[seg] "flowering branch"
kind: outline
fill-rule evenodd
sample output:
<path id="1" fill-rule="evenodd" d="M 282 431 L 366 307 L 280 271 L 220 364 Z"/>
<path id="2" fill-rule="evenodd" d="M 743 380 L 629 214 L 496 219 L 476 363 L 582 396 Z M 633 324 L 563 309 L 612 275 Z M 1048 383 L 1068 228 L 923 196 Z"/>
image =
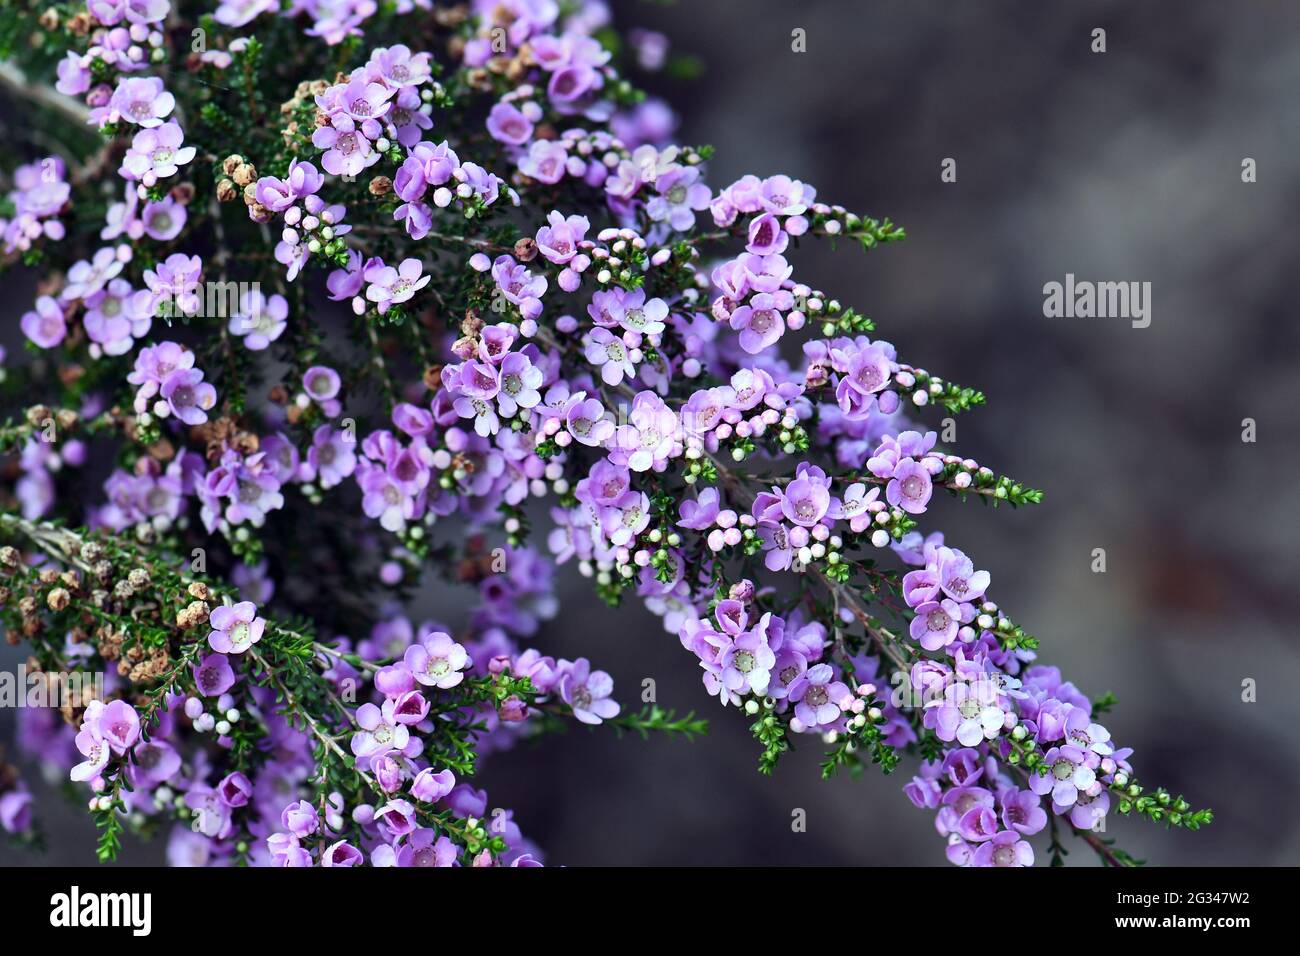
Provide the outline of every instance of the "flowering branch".
<path id="1" fill-rule="evenodd" d="M 900 226 L 822 201 L 813 186 L 780 173 L 709 185 L 710 147 L 671 145 L 671 112 L 636 89 L 626 70 L 658 61 L 665 38 L 643 37 L 616 52 L 592 32 L 600 5 L 506 5 L 492 12 L 418 5 L 219 3 L 214 12 L 171 0 L 93 0 L 84 8 L 6 7 L 0 37 L 41 36 L 0 72 L 0 94 L 81 118 L 98 143 L 92 154 L 38 157 L 16 167 L 0 215 L 3 267 L 40 267 L 42 292 L 20 321 L 30 358 L 5 366 L 0 570 L 6 637 L 28 642 L 38 675 L 110 671 L 103 686 L 62 701 L 63 726 L 35 716 L 22 735 L 33 755 L 89 788 L 104 860 L 116 854 L 122 832 L 166 833 L 172 862 L 296 865 L 528 865 L 541 857 L 512 818 L 467 781 L 485 760 L 572 721 L 692 739 L 707 726 L 646 699 L 638 713 L 616 703 L 612 678 L 586 658 L 554 659 L 533 643 L 558 610 L 550 580 L 571 562 L 611 606 L 635 598 L 680 643 L 709 696 L 746 714 L 765 773 L 804 740 L 827 747 L 822 776 L 917 761 L 905 795 L 935 815 L 952 863 L 1017 866 L 1066 854 L 1059 835 L 1073 832 L 1112 866 L 1136 862 L 1100 832 L 1113 810 L 1189 830 L 1212 820 L 1181 797 L 1140 786 L 1095 703 L 1038 658 L 1039 642 L 990 597 L 991 576 L 937 531 L 925 531 L 936 491 L 1014 508 L 1041 502 L 1042 492 L 955 451 L 924 423 L 935 407 L 952 415 L 984 405 L 985 395 L 905 360 L 863 312 L 800 280 L 787 254 L 818 241 L 873 249 L 905 238 Z M 478 595 L 461 622 L 412 621 L 403 610 L 433 573 Z M 32 799 L 22 783 L 0 775 L 0 825 L 27 833 Z"/>

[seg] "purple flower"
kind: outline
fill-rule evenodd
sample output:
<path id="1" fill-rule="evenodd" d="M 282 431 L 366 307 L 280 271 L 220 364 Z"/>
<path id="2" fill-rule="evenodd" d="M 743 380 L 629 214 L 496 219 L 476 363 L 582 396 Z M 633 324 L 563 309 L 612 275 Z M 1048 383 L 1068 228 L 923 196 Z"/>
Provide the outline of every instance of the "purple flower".
<path id="1" fill-rule="evenodd" d="M 25 786 L 20 785 L 0 795 L 0 828 L 9 833 L 21 833 L 27 830 L 31 823 L 32 818 L 31 809 L 32 796 Z"/>
<path id="2" fill-rule="evenodd" d="M 945 688 L 943 699 L 927 703 L 927 718 L 933 716 L 933 726 L 939 739 L 948 742 L 955 740 L 963 746 L 974 747 L 986 740 L 994 740 L 1004 729 L 1005 711 L 998 705 L 999 687 L 991 680 L 979 680 L 971 682 L 959 681 Z M 927 727 L 932 723 L 927 719 Z"/>
<path id="3" fill-rule="evenodd" d="M 89 338 L 96 343 L 109 355 L 121 355 L 130 350 L 135 339 L 147 334 L 152 324 L 152 317 L 141 308 L 149 299 L 148 293 L 139 296 L 125 279 L 113 278 L 102 288 L 83 299 L 87 311 L 82 320 Z"/>
<path id="4" fill-rule="evenodd" d="M 1034 853 L 1031 845 L 1020 838 L 1018 833 L 1009 830 L 997 833 L 989 841 L 984 843 L 975 851 L 972 862 L 975 867 L 1017 867 L 1032 866 L 1034 862 Z"/>
<path id="5" fill-rule="evenodd" d="M 75 782 L 89 781 L 98 776 L 101 770 L 106 766 L 111 753 L 110 747 L 95 727 L 83 719 L 83 724 L 75 738 L 75 747 L 85 759 L 73 766 L 70 772 L 70 779 Z"/>
<path id="6" fill-rule="evenodd" d="M 235 677 L 226 655 L 221 653 L 212 653 L 204 656 L 201 661 L 192 668 L 197 689 L 203 697 L 216 697 L 228 691 L 235 684 Z"/>
<path id="7" fill-rule="evenodd" d="M 341 378 L 335 370 L 326 366 L 313 366 L 304 373 L 302 380 L 304 391 L 308 397 L 318 405 L 327 418 L 337 417 L 342 412 L 342 404 L 336 397 L 341 389 Z"/>
<path id="8" fill-rule="evenodd" d="M 441 689 L 447 689 L 459 685 L 464 678 L 463 671 L 468 662 L 468 656 L 464 647 L 443 632 L 435 632 L 418 644 L 407 648 L 403 659 L 419 683 Z"/>
<path id="9" fill-rule="evenodd" d="M 122 77 L 112 95 L 109 105 L 110 111 L 128 122 L 150 128 L 162 125 L 164 117 L 171 113 L 175 105 L 175 98 L 164 89 L 163 81 L 155 77 L 127 78 Z"/>
<path id="10" fill-rule="evenodd" d="M 370 703 L 364 704 L 356 710 L 356 721 L 359 728 L 350 741 L 351 750 L 357 757 L 368 758 L 383 754 L 393 750 L 404 750 L 410 738 L 408 728 L 394 719 L 391 702 L 385 702 L 383 709 Z"/>
<path id="11" fill-rule="evenodd" d="M 973 609 L 968 605 L 959 605 L 950 599 L 945 598 L 940 601 L 927 601 L 916 607 L 916 613 L 909 626 L 910 635 L 926 650 L 937 650 L 950 644 L 957 638 L 960 625 L 973 618 Z"/>
<path id="12" fill-rule="evenodd" d="M 361 124 L 381 117 L 389 110 L 389 100 L 393 94 L 392 90 L 380 83 L 367 80 L 362 70 L 356 72 L 339 94 L 336 101 L 345 113 L 356 123 Z"/>
<path id="13" fill-rule="evenodd" d="M 737 636 L 721 654 L 718 662 L 721 668 L 721 683 L 728 692 L 736 697 L 742 697 L 748 693 L 763 695 L 767 691 L 776 657 L 768 644 L 766 635 L 759 631 L 748 631 Z"/>
<path id="14" fill-rule="evenodd" d="M 202 263 L 199 257 L 176 253 L 169 256 L 154 268 L 144 270 L 144 278 L 147 286 L 154 294 L 154 303 L 151 310 L 156 312 L 159 305 L 166 303 L 170 311 L 177 311 L 184 314 L 192 314 L 199 311 L 203 304 L 199 294 Z"/>
<path id="15" fill-rule="evenodd" d="M 893 506 L 898 507 L 910 514 L 920 514 L 924 512 L 932 494 L 932 481 L 929 473 L 921 463 L 911 458 L 905 458 L 898 463 L 886 488 L 886 499 Z"/>
<path id="16" fill-rule="evenodd" d="M 25 313 L 20 320 L 22 331 L 35 344 L 43 349 L 53 348 L 59 345 L 66 336 L 67 328 L 62 307 L 51 296 L 40 296 L 36 301 L 34 310 Z"/>
<path id="17" fill-rule="evenodd" d="M 419 828 L 412 832 L 404 845 L 397 850 L 395 861 L 398 867 L 452 867 L 457 865 L 458 850 L 455 844 L 446 836 L 435 837 L 435 831 L 428 828 Z"/>
<path id="18" fill-rule="evenodd" d="M 537 248 L 545 258 L 554 264 L 563 265 L 571 262 L 578 252 L 579 243 L 583 240 L 590 225 L 588 218 L 581 216 L 572 216 L 566 217 L 558 211 L 552 211 L 548 217 L 548 225 L 540 228 L 536 235 Z"/>
<path id="19" fill-rule="evenodd" d="M 505 299 L 518 307 L 525 318 L 535 318 L 542 313 L 541 297 L 547 292 L 548 284 L 546 277 L 542 275 L 535 275 L 525 266 L 516 262 L 511 255 L 501 255 L 493 262 L 492 275 Z"/>
<path id="20" fill-rule="evenodd" d="M 169 196 L 160 201 L 146 203 L 140 217 L 140 223 L 145 235 L 158 242 L 168 242 L 177 237 L 184 228 L 188 218 L 187 208 Z"/>
<path id="21" fill-rule="evenodd" d="M 871 525 L 874 513 L 871 509 L 872 503 L 876 501 L 879 495 L 879 488 L 873 487 L 869 489 L 863 482 L 855 482 L 847 488 L 842 498 L 833 500 L 826 516 L 834 520 L 848 520 L 853 533 L 861 533 Z"/>
<path id="22" fill-rule="evenodd" d="M 787 571 L 794 561 L 795 551 L 791 544 L 789 531 L 783 524 L 774 521 L 760 520 L 755 528 L 765 552 L 764 562 L 769 571 Z"/>
<path id="23" fill-rule="evenodd" d="M 367 167 L 379 161 L 379 155 L 374 149 L 370 141 L 356 126 L 353 120 L 345 115 L 334 115 L 330 125 L 317 128 L 312 137 L 312 144 L 325 151 L 320 161 L 326 172 L 340 176 L 357 176 Z"/>
<path id="24" fill-rule="evenodd" d="M 571 662 L 562 661 L 560 665 L 562 672 L 559 684 L 560 696 L 572 709 L 575 717 L 581 722 L 594 725 L 617 716 L 621 707 L 609 697 L 613 690 L 613 679 L 605 672 L 591 670 L 589 661 L 584 657 Z"/>
<path id="25" fill-rule="evenodd" d="M 784 175 L 779 174 L 767 178 L 763 182 L 759 200 L 763 208 L 772 213 L 788 216 L 801 214 L 806 211 L 808 204 L 814 201 L 816 192 L 812 187 Z"/>
<path id="26" fill-rule="evenodd" d="M 285 807 L 281 815 L 281 823 L 284 828 L 299 838 L 304 839 L 317 831 L 321 824 L 316 810 L 311 804 L 304 800 L 300 800 Z"/>
<path id="27" fill-rule="evenodd" d="M 541 369 L 534 366 L 527 356 L 518 352 L 512 352 L 503 358 L 500 368 L 499 390 L 496 396 L 501 413 L 508 418 L 515 416 L 520 409 L 532 409 L 541 402 L 540 388 L 544 380 L 544 374 Z"/>
<path id="28" fill-rule="evenodd" d="M 1110 795 L 1099 781 L 1088 788 L 1078 792 L 1075 804 L 1068 809 L 1069 819 L 1073 826 L 1082 830 L 1096 830 L 1108 812 L 1110 805 Z M 1053 803 L 1053 810 L 1058 813 L 1066 812 L 1066 808 Z"/>
<path id="29" fill-rule="evenodd" d="M 192 161 L 197 153 L 193 146 L 183 146 L 183 133 L 176 121 L 169 121 L 159 126 L 143 129 L 135 135 L 130 148 L 124 157 L 120 171 L 124 179 L 139 181 L 146 187 L 151 187 L 160 179 L 175 175 L 180 167 Z"/>
<path id="30" fill-rule="evenodd" d="M 245 601 L 229 606 L 221 605 L 211 610 L 209 622 L 212 630 L 207 640 L 212 649 L 222 654 L 241 654 L 261 640 L 266 624 L 265 620 L 257 615 L 256 606 L 251 602 Z"/>
<path id="31" fill-rule="evenodd" d="M 93 710 L 87 709 L 87 719 L 94 721 L 95 729 L 114 752 L 121 754 L 132 747 L 140 737 L 140 724 L 139 717 L 134 708 L 124 700 L 118 699 Z"/>
<path id="32" fill-rule="evenodd" d="M 367 517 L 377 520 L 385 530 L 395 532 L 404 528 L 406 521 L 415 518 L 415 503 L 412 496 L 403 490 L 389 476 L 384 468 L 357 469 L 358 481 L 363 494 L 362 508 Z"/>
<path id="33" fill-rule="evenodd" d="M 946 549 L 946 553 L 939 565 L 940 586 L 947 595 L 955 601 L 964 602 L 976 601 L 982 598 L 991 581 L 991 577 L 987 571 L 976 571 L 970 559 L 960 551 Z"/>
<path id="34" fill-rule="evenodd" d="M 624 377 L 633 378 L 637 372 L 629 351 L 622 339 L 604 328 L 595 328 L 588 334 L 584 352 L 588 361 L 600 368 L 601 378 L 607 385 L 616 387 L 622 382 Z"/>
<path id="35" fill-rule="evenodd" d="M 1078 800 L 1080 793 L 1089 789 L 1096 780 L 1096 774 L 1087 762 L 1084 751 L 1071 745 L 1050 748 L 1044 755 L 1044 764 L 1048 772 L 1041 775 L 1036 773 L 1030 774 L 1030 788 L 1040 796 L 1050 793 L 1054 805 L 1064 808 L 1072 807 Z"/>
<path id="36" fill-rule="evenodd" d="M 202 424 L 208 420 L 207 411 L 216 404 L 216 390 L 211 384 L 203 381 L 205 375 L 200 369 L 189 368 L 172 371 L 162 383 L 160 394 L 165 403 L 168 412 L 187 425 Z"/>
<path id="37" fill-rule="evenodd" d="M 799 467 L 797 477 L 786 488 L 781 497 L 781 509 L 785 517 L 796 524 L 810 528 L 819 523 L 829 510 L 831 500 L 829 489 L 830 481 L 821 469 L 802 463 Z"/>
<path id="38" fill-rule="evenodd" d="M 643 289 L 637 288 L 621 295 L 616 306 L 610 311 L 621 327 L 631 332 L 646 335 L 656 335 L 665 331 L 669 309 L 666 303 L 660 298 L 647 299 Z"/>
<path id="39" fill-rule="evenodd" d="M 846 704 L 852 695 L 847 686 L 834 678 L 834 671 L 829 664 L 818 664 L 810 668 L 790 685 L 789 698 L 795 705 L 795 715 L 806 728 L 829 727 L 842 717 L 841 704 Z"/>
<path id="40" fill-rule="evenodd" d="M 191 822 L 194 831 L 209 837 L 224 838 L 233 830 L 231 807 L 225 803 L 215 789 L 202 785 L 197 785 L 186 791 L 184 803 L 192 812 Z"/>
<path id="41" fill-rule="evenodd" d="M 83 61 L 83 57 L 74 52 L 69 51 L 57 67 L 58 79 L 56 89 L 65 95 L 74 97 L 84 93 L 90 88 L 92 75 L 87 66 Z"/>
<path id="42" fill-rule="evenodd" d="M 88 297 L 103 288 L 105 284 L 118 275 L 124 267 L 124 259 L 115 248 L 105 247 L 96 251 L 91 260 L 79 260 L 68 270 L 67 282 L 60 297 L 65 301 L 71 301 Z M 146 271 L 146 282 L 150 272 Z"/>
<path id="43" fill-rule="evenodd" d="M 343 839 L 332 844 L 321 854 L 320 863 L 322 867 L 354 867 L 364 864 L 364 857 L 360 851 Z"/>
<path id="44" fill-rule="evenodd" d="M 416 258 L 407 258 L 396 268 L 380 264 L 366 268 L 365 277 L 367 283 L 366 298 L 376 303 L 380 314 L 386 313 L 390 306 L 410 300 L 416 292 L 423 288 L 431 281 L 431 277 L 423 275 L 422 262 Z"/>
<path id="45" fill-rule="evenodd" d="M 521 157 L 518 162 L 519 169 L 523 174 L 544 184 L 555 184 L 565 175 L 568 158 L 566 146 L 558 140 L 538 140 L 531 143 L 528 153 Z"/>
<path id="46" fill-rule="evenodd" d="M 754 296 L 747 305 L 743 305 L 732 312 L 729 322 L 732 329 L 740 331 L 739 341 L 742 348 L 749 354 L 759 354 L 779 340 L 785 331 L 785 320 L 777 305 L 777 297 L 768 293 L 761 293 Z"/>
<path id="47" fill-rule="evenodd" d="M 271 11 L 277 7 L 277 0 L 221 0 L 214 17 L 221 24 L 231 27 L 242 27 L 258 17 L 263 13 Z"/>
<path id="48" fill-rule="evenodd" d="M 252 351 L 264 350 L 281 336 L 287 327 L 288 303 L 283 296 L 276 294 L 266 299 L 259 290 L 251 289 L 243 293 L 238 311 L 231 317 L 228 328 L 232 334 L 242 337 L 245 346 Z"/>
<path id="49" fill-rule="evenodd" d="M 653 391 L 645 390 L 634 396 L 627 424 L 616 429 L 616 448 L 611 457 L 616 454 L 634 472 L 663 469 L 678 442 L 679 425 L 677 416 Z"/>
<path id="50" fill-rule="evenodd" d="M 398 44 L 388 48 L 379 48 L 373 51 L 366 67 L 376 74 L 393 89 L 415 86 L 428 82 L 431 78 L 430 53 L 413 53 L 405 44 Z"/>
<path id="51" fill-rule="evenodd" d="M 766 213 L 752 220 L 748 229 L 748 241 L 745 249 L 751 253 L 759 255 L 781 254 L 786 251 L 790 236 L 781 227 L 778 219 L 770 213 Z"/>
<path id="52" fill-rule="evenodd" d="M 653 222 L 667 222 L 675 231 L 687 231 L 695 225 L 695 212 L 709 208 L 711 194 L 707 186 L 699 182 L 700 170 L 696 167 L 675 166 L 656 176 L 655 185 L 658 194 L 650 199 L 646 206 L 646 213 Z"/>
<path id="53" fill-rule="evenodd" d="M 491 136 L 498 141 L 510 145 L 521 146 L 530 140 L 534 130 L 534 124 L 523 111 L 508 102 L 497 102 L 489 113 L 486 125 Z"/>
<path id="54" fill-rule="evenodd" d="M 615 424 L 607 418 L 605 408 L 598 399 L 588 398 L 577 402 L 570 408 L 565 418 L 565 426 L 569 435 L 582 444 L 593 447 L 602 446 L 614 434 Z"/>
<path id="55" fill-rule="evenodd" d="M 323 425 L 317 428 L 313 436 L 313 443 L 307 454 L 307 461 L 313 475 L 324 489 L 332 488 L 354 473 L 356 466 L 355 441 L 348 432 L 337 430 L 328 425 Z"/>
<path id="56" fill-rule="evenodd" d="M 1110 742 L 1112 736 L 1105 727 L 1092 721 L 1088 712 L 1082 708 L 1071 707 L 1065 718 L 1064 735 L 1067 742 L 1084 751 L 1103 756 L 1113 755 L 1114 749 Z"/>
<path id="57" fill-rule="evenodd" d="M 1009 829 L 1027 836 L 1040 832 L 1047 825 L 1047 815 L 1040 805 L 1040 798 L 1030 790 L 1012 789 L 1002 794 L 1000 801 L 1002 809 L 1001 818 L 1003 825 Z"/>
<path id="58" fill-rule="evenodd" d="M 446 796 L 456 785 L 455 776 L 449 768 L 436 772 L 431 768 L 425 768 L 418 773 L 412 781 L 410 787 L 411 794 L 417 799 L 427 803 L 434 803 Z"/>

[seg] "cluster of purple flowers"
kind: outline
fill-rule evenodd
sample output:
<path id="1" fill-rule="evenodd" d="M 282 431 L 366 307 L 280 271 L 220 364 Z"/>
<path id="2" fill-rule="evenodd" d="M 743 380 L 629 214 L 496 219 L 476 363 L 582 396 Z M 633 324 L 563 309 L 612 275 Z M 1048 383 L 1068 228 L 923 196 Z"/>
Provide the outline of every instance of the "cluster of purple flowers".
<path id="1" fill-rule="evenodd" d="M 330 204 L 318 195 L 325 179 L 312 163 L 295 159 L 290 165 L 288 173 L 284 179 L 268 176 L 260 178 L 256 184 L 255 193 L 258 203 L 272 213 L 282 215 L 285 226 L 275 250 L 276 260 L 286 267 L 286 279 L 294 281 L 312 255 L 321 252 L 324 245 L 350 232 L 351 226 L 343 222 L 347 210 L 342 204 Z M 250 206 L 250 218 L 254 212 Z"/>
<path id="2" fill-rule="evenodd" d="M 150 411 L 158 418 L 172 417 L 188 426 L 208 421 L 207 412 L 216 404 L 216 389 L 205 381 L 203 371 L 195 367 L 195 355 L 193 351 L 173 341 L 165 341 L 142 349 L 135 362 L 134 369 L 127 377 L 127 382 L 138 387 L 133 404 L 140 415 Z"/>
<path id="3" fill-rule="evenodd" d="M 71 780 L 76 781 L 92 781 L 106 765 L 113 754 L 121 755 L 131 748 L 140 737 L 140 723 L 138 714 L 132 706 L 123 700 L 116 700 L 106 704 L 98 700 L 92 700 L 87 708 L 80 729 L 76 735 L 75 743 L 84 760 L 71 769 Z"/>
<path id="4" fill-rule="evenodd" d="M 60 241 L 65 234 L 65 227 L 58 217 L 68 203 L 72 190 L 66 179 L 66 168 L 62 158 L 51 156 L 34 163 L 19 166 L 13 174 L 13 187 L 7 195 L 7 203 L 13 210 L 11 214 L 0 217 L 0 249 L 5 255 L 30 249 L 34 240 L 44 237 L 54 241 Z"/>
<path id="5" fill-rule="evenodd" d="M 97 126 L 121 120 L 133 123 L 154 119 L 170 112 L 175 101 L 155 103 L 161 92 L 161 82 L 145 86 L 135 85 L 120 95 L 121 84 L 116 90 L 106 82 L 95 82 L 96 73 L 124 76 L 142 71 L 163 54 L 164 37 L 160 27 L 171 11 L 170 0 L 86 0 L 86 12 L 92 20 L 87 47 L 83 52 L 68 51 L 58 66 L 57 91 L 69 96 L 82 96 L 92 109 L 90 121 Z"/>
<path id="6" fill-rule="evenodd" d="M 938 436 L 909 418 L 933 402 L 962 404 L 942 380 L 904 362 L 861 316 L 796 277 L 790 240 L 847 233 L 871 245 L 864 222 L 789 175 L 745 176 L 716 192 L 705 181 L 705 153 L 667 143 L 673 116 L 654 100 L 635 104 L 597 33 L 608 21 L 603 1 L 472 0 L 468 21 L 425 0 L 221 0 L 214 19 L 229 31 L 267 14 L 309 20 L 308 35 L 339 45 L 373 18 L 415 13 L 447 33 L 459 70 L 444 84 L 430 54 L 399 45 L 376 48 L 355 70 L 300 85 L 280 130 L 225 161 L 258 230 L 275 221 L 274 250 L 216 250 L 205 259 L 172 246 L 194 216 L 185 179 L 220 154 L 215 143 L 188 143 L 180 122 L 196 114 L 144 68 L 167 51 L 169 0 L 88 0 L 91 32 L 58 67 L 60 91 L 85 98 L 90 123 L 119 136 L 124 147 L 98 249 L 78 246 L 20 324 L 33 346 L 119 371 L 70 393 L 80 419 L 115 426 L 144 452 L 123 454 L 84 523 L 141 542 L 218 533 L 249 562 L 299 506 L 351 501 L 357 569 L 376 564 L 375 584 L 396 589 L 417 579 L 438 521 L 455 517 L 454 574 L 477 585 L 479 599 L 460 628 L 382 607 L 365 636 L 301 634 L 275 615 L 277 555 L 231 572 L 238 593 L 193 581 L 177 621 L 193 618 L 182 678 L 144 705 L 124 659 L 75 729 L 23 714 L 25 748 L 89 786 L 97 812 L 175 819 L 168 855 L 178 865 L 378 866 L 535 865 L 539 856 L 510 817 L 466 781 L 477 761 L 563 719 L 627 726 L 609 675 L 584 657 L 556 659 L 531 644 L 556 611 L 554 569 L 571 558 L 607 601 L 633 594 L 696 659 L 708 694 L 753 716 L 770 759 L 786 732 L 819 735 L 842 756 L 921 744 L 929 759 L 904 791 L 931 811 L 957 865 L 1029 865 L 1050 812 L 1083 832 L 1098 827 L 1132 770 L 1084 695 L 1037 659 L 989 595 L 990 575 L 936 534 L 914 530 L 936 489 L 1005 494 L 989 469 L 938 448 Z M 74 189 L 58 159 L 18 168 L 0 228 L 5 255 L 61 242 Z M 59 471 L 87 464 L 87 438 L 44 440 L 18 426 L 16 497 L 29 520 L 55 512 Z M 305 308 L 314 284 L 283 285 L 325 262 L 324 289 L 357 315 L 356 348 L 336 353 Z M 172 328 L 206 318 L 203 279 L 230 276 L 231 261 L 260 275 L 205 343 Z M 788 605 L 753 579 L 763 572 L 808 572 L 829 599 Z M 242 95 L 207 81 L 254 44 L 225 36 L 187 64 L 209 91 Z M 304 713 L 277 684 L 303 670 L 267 665 L 286 650 L 310 672 L 318 712 Z M 0 828 L 26 828 L 31 797 L 21 786 L 0 794 Z M 549 498 L 543 551 L 526 548 L 531 498 Z M 665 62 L 664 37 L 642 31 L 631 52 L 651 69 Z M 70 660 L 108 653 L 69 633 L 58 652 Z M 488 560 L 481 533 L 500 528 L 512 546 Z M 285 368 L 267 397 L 243 393 L 274 366 Z M 510 182 L 460 157 L 478 149 L 510 174 Z M 383 386 L 378 416 L 355 398 L 374 379 Z M 875 566 L 888 547 L 911 569 L 904 574 Z M 383 221 L 354 223 L 334 196 Z M 430 315 L 460 332 L 429 337 Z M 174 71 L 167 80 L 183 98 L 190 79 Z M 812 326 L 799 351 L 783 340 Z M 1042 764 L 1018 761 L 1031 743 Z"/>
<path id="7" fill-rule="evenodd" d="M 346 82 L 335 84 L 315 99 L 327 122 L 317 128 L 312 137 L 313 144 L 324 151 L 322 166 L 330 174 L 354 177 L 377 162 L 393 140 L 411 147 L 419 139 L 421 131 L 432 127 L 429 110 L 422 101 L 419 87 L 431 80 L 429 54 L 413 54 L 405 45 L 375 50 L 367 64 L 353 71 Z"/>
<path id="8" fill-rule="evenodd" d="M 415 240 L 426 238 L 432 228 L 434 208 L 445 209 L 457 202 L 469 217 L 497 202 L 505 185 L 502 180 L 475 163 L 462 162 L 446 141 L 436 144 L 424 140 L 413 144 L 393 179 L 393 191 L 403 201 L 394 213 L 394 219 L 403 223 L 408 235 Z M 507 187 L 507 194 L 514 204 L 518 204 L 518 195 Z"/>

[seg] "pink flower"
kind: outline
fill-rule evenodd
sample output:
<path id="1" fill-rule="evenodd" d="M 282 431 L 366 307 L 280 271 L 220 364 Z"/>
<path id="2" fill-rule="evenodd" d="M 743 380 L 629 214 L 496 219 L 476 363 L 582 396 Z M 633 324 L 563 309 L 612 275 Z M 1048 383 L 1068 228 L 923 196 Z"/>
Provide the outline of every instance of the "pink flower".
<path id="1" fill-rule="evenodd" d="M 171 113 L 175 105 L 175 99 L 173 95 L 165 91 L 163 81 L 156 77 L 124 78 L 120 80 L 109 102 L 110 111 L 128 122 L 150 128 L 162 125 L 164 117 Z"/>
<path id="2" fill-rule="evenodd" d="M 560 696 L 571 708 L 576 719 L 583 723 L 595 725 L 617 716 L 621 709 L 618 703 L 609 698 L 613 689 L 613 680 L 605 671 L 592 671 L 587 658 L 580 658 L 572 662 L 560 662 L 563 673 L 560 680 Z"/>
<path id="3" fill-rule="evenodd" d="M 410 300 L 416 292 L 425 287 L 431 281 L 431 277 L 422 275 L 423 269 L 421 261 L 416 258 L 407 258 L 396 268 L 381 264 L 366 268 L 365 279 L 369 284 L 366 290 L 366 298 L 377 304 L 378 311 L 382 314 L 386 312 L 390 306 Z"/>
<path id="4" fill-rule="evenodd" d="M 445 632 L 434 632 L 421 643 L 407 648 L 403 659 L 419 683 L 441 689 L 448 689 L 461 683 L 464 678 L 463 669 L 468 665 L 468 655 L 464 647 L 456 642 Z"/>
<path id="5" fill-rule="evenodd" d="M 225 654 L 241 654 L 261 640 L 266 624 L 265 620 L 257 615 L 256 607 L 252 602 L 244 601 L 231 606 L 221 605 L 211 611 L 209 623 L 213 629 L 208 638 L 209 644 L 215 651 Z"/>

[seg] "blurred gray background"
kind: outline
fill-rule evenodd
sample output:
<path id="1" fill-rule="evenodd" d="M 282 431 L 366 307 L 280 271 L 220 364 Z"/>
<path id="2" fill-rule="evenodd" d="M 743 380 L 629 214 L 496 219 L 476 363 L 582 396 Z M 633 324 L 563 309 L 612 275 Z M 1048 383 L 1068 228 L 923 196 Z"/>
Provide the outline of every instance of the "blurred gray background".
<path id="1" fill-rule="evenodd" d="M 696 81 L 648 80 L 683 113 L 682 142 L 717 145 L 708 180 L 716 188 L 744 173 L 787 173 L 816 185 L 820 198 L 902 223 L 910 238 L 870 254 L 809 244 L 794 259 L 801 276 L 870 315 L 906 360 L 985 391 L 990 405 L 958 419 L 959 449 L 1048 493 L 1036 509 L 996 512 L 944 498 L 926 518 L 993 573 L 996 598 L 1043 641 L 1043 655 L 1092 696 L 1111 689 L 1121 700 L 1106 722 L 1120 743 L 1134 747 L 1140 776 L 1216 809 L 1216 824 L 1196 835 L 1120 820 L 1110 830 L 1128 850 L 1157 864 L 1300 864 L 1300 825 L 1289 812 L 1300 797 L 1299 590 L 1294 534 L 1300 515 L 1296 288 L 1300 256 L 1291 213 L 1300 198 L 1300 7 L 1263 0 L 1148 2 L 715 2 L 613 4 L 619 24 L 665 31 L 678 51 L 702 58 L 707 71 Z M 536 641 L 551 654 L 589 657 L 615 675 L 617 696 L 632 706 L 644 677 L 656 679 L 661 705 L 704 711 L 714 723 L 709 737 L 691 744 L 577 730 L 489 761 L 480 782 L 547 851 L 552 864 L 943 864 L 943 846 L 928 812 L 915 810 L 899 791 L 910 771 L 821 782 L 816 745 L 789 756 L 771 779 L 760 777 L 744 720 L 705 697 L 696 665 L 646 611 L 605 609 L 573 573 L 564 577 L 562 614 Z M 1042 286 L 1070 272 L 1081 279 L 1151 281 L 1154 322 L 1140 330 L 1123 320 L 1043 318 Z M 92 862 L 90 825 L 51 797 L 42 808 L 57 844 L 49 860 Z M 128 845 L 125 862 L 157 861 L 160 850 Z M 939 181 L 944 157 L 957 159 L 957 183 Z M 1242 158 L 1257 160 L 1258 183 L 1241 182 Z M 1108 573 L 1091 573 L 1092 550 L 1106 548 Z M 1094 27 L 1107 30 L 1107 53 L 1089 51 Z M 1258 443 L 1241 442 L 1244 417 L 1258 422 Z M 790 832 L 793 809 L 807 810 L 807 833 Z M 1244 678 L 1258 681 L 1258 702 L 1241 702 Z M 792 29 L 806 30 L 807 53 L 791 52 Z M 1081 845 L 1069 862 L 1093 863 Z M 21 862 L 1 847 L 0 863 Z"/>

